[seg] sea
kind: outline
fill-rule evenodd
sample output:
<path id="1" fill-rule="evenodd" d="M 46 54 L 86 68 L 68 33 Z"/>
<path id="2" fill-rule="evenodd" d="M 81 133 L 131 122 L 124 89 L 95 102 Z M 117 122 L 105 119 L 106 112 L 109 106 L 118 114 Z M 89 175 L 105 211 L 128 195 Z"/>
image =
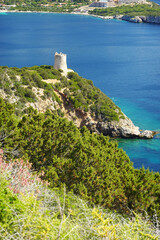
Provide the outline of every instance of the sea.
<path id="1" fill-rule="evenodd" d="M 0 66 L 19 67 L 38 65 L 54 65 L 54 52 L 62 52 L 67 54 L 67 60 L 68 68 L 72 69 L 82 76 L 93 81 L 94 85 L 99 88 L 117 104 L 127 116 L 131 118 L 134 124 L 142 129 L 155 130 L 160 130 L 160 25 L 148 24 L 138 24 L 117 20 L 106 20 L 95 17 L 70 14 L 38 13 L 0 13 Z M 160 170 L 160 134 L 157 134 L 153 139 L 149 140 L 127 139 L 118 139 L 119 147 L 124 149 L 134 164 L 135 169 L 143 166 L 155 172 Z"/>

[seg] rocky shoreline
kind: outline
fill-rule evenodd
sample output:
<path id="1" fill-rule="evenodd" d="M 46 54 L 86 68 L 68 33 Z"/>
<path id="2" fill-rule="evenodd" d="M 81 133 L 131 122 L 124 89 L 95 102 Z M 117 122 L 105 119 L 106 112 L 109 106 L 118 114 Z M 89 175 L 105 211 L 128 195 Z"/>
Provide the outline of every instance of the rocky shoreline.
<path id="1" fill-rule="evenodd" d="M 60 97 L 63 104 L 63 111 L 65 116 L 68 120 L 72 120 L 74 123 L 78 128 L 83 128 L 81 127 L 85 126 L 93 133 L 101 134 L 101 133 L 105 136 L 109 136 L 113 138 L 127 138 L 148 139 L 152 139 L 157 133 L 156 131 L 146 130 L 140 130 L 138 126 L 135 126 L 131 120 L 123 113 L 123 118 L 120 118 L 119 121 L 107 121 L 106 119 L 102 119 L 100 120 L 95 117 L 91 116 L 90 112 L 85 113 L 85 112 L 78 110 L 80 109 L 75 109 L 71 103 L 68 100 L 67 96 L 63 93 L 57 90 L 56 91 L 57 93 L 59 97 Z"/>
<path id="2" fill-rule="evenodd" d="M 103 16 L 91 15 L 90 16 L 98 17 L 104 19 L 115 19 L 127 21 L 134 23 L 145 23 L 160 24 L 160 16 L 133 16 L 135 17 L 131 16 L 125 15 L 107 16 Z"/>
<path id="3" fill-rule="evenodd" d="M 84 125 L 92 132 L 95 132 L 99 134 L 101 133 L 105 136 L 109 136 L 115 138 L 131 138 L 148 139 L 152 139 L 156 133 L 155 131 L 145 130 L 140 130 L 139 127 L 135 126 L 132 121 L 128 117 L 124 115 L 125 117 L 125 119 L 120 119 L 119 122 L 114 121 L 110 122 L 104 121 L 92 121 L 92 119 L 87 117 Z"/>
<path id="4" fill-rule="evenodd" d="M 71 14 L 80 15 L 96 17 L 103 19 L 115 19 L 122 20 L 134 23 L 147 23 L 156 24 L 160 24 L 160 16 L 131 16 L 125 15 L 107 16 L 103 16 L 91 14 L 89 14 L 86 12 L 70 12 L 72 13 L 65 12 L 61 12 L 58 14 Z M 13 12 L 20 13 L 52 13 L 59 13 L 57 12 L 51 12 L 45 11 L 47 12 L 39 11 L 27 11 L 9 10 L 0 10 L 0 13 L 5 13 L 10 12 L 15 13 Z"/>
<path id="5" fill-rule="evenodd" d="M 149 23 L 156 24 L 160 24 L 160 16 L 136 16 L 134 17 L 126 15 L 122 15 L 124 16 L 115 16 L 116 19 L 120 19 L 122 20 L 131 22 L 136 23 Z"/>

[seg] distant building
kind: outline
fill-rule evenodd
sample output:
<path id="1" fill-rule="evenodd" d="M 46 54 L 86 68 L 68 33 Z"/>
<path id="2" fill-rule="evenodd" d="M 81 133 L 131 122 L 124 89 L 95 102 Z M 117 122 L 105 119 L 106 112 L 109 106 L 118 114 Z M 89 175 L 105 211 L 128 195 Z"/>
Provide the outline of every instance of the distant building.
<path id="1" fill-rule="evenodd" d="M 138 3 L 142 3 L 140 4 L 146 3 L 146 0 L 118 0 L 118 4 L 122 5 L 120 4 L 125 4 Z"/>
<path id="2" fill-rule="evenodd" d="M 101 1 L 96 1 L 89 5 L 91 6 L 88 7 L 100 7 L 104 8 L 108 7 L 112 7 L 116 6 L 115 1 L 113 0 L 99 0 Z"/>
<path id="3" fill-rule="evenodd" d="M 146 3 L 146 0 L 99 0 L 101 1 L 96 1 L 90 4 L 89 7 L 97 7 L 101 8 L 99 7 L 105 8 L 110 7 L 114 7 L 118 5 L 128 4 L 135 3 L 142 3 L 140 4 Z"/>
<path id="4" fill-rule="evenodd" d="M 107 2 L 94 2 L 90 4 L 89 7 L 106 7 L 104 8 L 108 7 L 108 6 Z"/>
<path id="5" fill-rule="evenodd" d="M 0 4 L 0 8 L 4 10 L 8 10 L 13 7 L 17 7 L 16 6 L 15 4 L 12 5 Z"/>

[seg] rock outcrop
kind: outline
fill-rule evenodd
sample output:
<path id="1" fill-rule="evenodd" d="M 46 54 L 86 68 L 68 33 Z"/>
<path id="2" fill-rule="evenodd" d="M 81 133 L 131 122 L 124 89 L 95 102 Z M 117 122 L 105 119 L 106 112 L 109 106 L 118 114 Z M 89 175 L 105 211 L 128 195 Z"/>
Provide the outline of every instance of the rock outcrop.
<path id="1" fill-rule="evenodd" d="M 125 15 L 120 19 L 127 21 L 135 23 L 141 23 L 144 21 L 140 18 L 142 17 L 136 16 L 137 17 L 133 17 L 126 15 Z"/>
<path id="2" fill-rule="evenodd" d="M 139 17 L 141 18 L 143 22 L 150 23 L 160 24 L 160 16 L 143 16 Z"/>
<path id="3" fill-rule="evenodd" d="M 160 24 L 160 16 L 134 16 L 136 17 L 126 15 L 123 15 L 119 16 L 115 16 L 116 19 L 120 19 L 131 22 L 136 23 L 140 23 L 144 22 L 145 23 Z"/>
<path id="4" fill-rule="evenodd" d="M 120 119 L 120 121 L 119 122 L 115 121 L 110 122 L 104 121 L 96 121 L 88 117 L 84 123 L 84 124 L 91 132 L 104 133 L 102 134 L 106 136 L 108 135 L 112 137 L 125 138 L 139 138 L 148 139 L 153 138 L 153 137 L 155 134 L 155 132 L 147 130 L 142 131 L 142 130 L 139 129 L 139 127 L 135 126 L 131 120 L 126 116 L 124 114 L 125 118 L 124 119 Z"/>

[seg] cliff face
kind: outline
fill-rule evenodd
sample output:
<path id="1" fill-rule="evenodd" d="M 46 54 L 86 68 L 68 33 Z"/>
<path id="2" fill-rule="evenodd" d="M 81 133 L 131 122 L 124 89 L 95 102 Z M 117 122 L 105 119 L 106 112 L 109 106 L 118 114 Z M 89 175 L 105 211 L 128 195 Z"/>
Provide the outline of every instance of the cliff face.
<path id="1" fill-rule="evenodd" d="M 143 22 L 150 23 L 160 24 L 160 16 L 143 16 L 139 17 L 141 18 Z"/>
<path id="2" fill-rule="evenodd" d="M 131 120 L 113 103 L 111 99 L 94 86 L 92 81 L 83 78 L 74 72 L 69 72 L 68 78 L 64 77 L 59 71 L 50 66 L 44 66 L 40 67 L 34 66 L 36 67 L 22 69 L 18 69 L 2 67 L 0 73 L 1 87 L 0 92 L 0 96 L 4 99 L 8 100 L 10 103 L 14 103 L 18 112 L 25 112 L 25 109 L 31 106 L 40 112 L 44 112 L 48 109 L 55 111 L 67 118 L 73 121 L 78 128 L 85 126 L 92 132 L 98 133 L 102 133 L 106 136 L 126 138 L 151 138 L 154 136 L 154 132 L 150 131 L 140 131 L 139 127 L 135 126 Z"/>
<path id="3" fill-rule="evenodd" d="M 160 24 L 160 16 L 137 16 L 133 17 L 131 16 L 125 15 L 123 16 L 117 17 L 117 18 L 127 21 L 135 23 L 140 23 L 144 22 L 145 23 Z"/>
<path id="4" fill-rule="evenodd" d="M 79 128 L 85 126 L 92 132 L 98 134 L 102 133 L 103 135 L 108 136 L 115 138 L 139 138 L 148 139 L 153 138 L 154 134 L 155 136 L 155 131 L 144 130 L 140 130 L 139 127 L 135 126 L 131 120 L 123 113 L 123 117 L 122 119 L 121 117 L 119 121 L 108 121 L 105 119 L 101 119 L 101 120 L 97 118 L 92 116 L 91 112 L 87 112 L 82 111 L 79 109 L 75 109 L 71 103 L 68 104 L 67 97 L 59 91 L 59 97 L 60 97 L 63 104 L 62 105 L 61 109 L 63 112 L 66 118 L 73 121 L 75 125 Z"/>
<path id="5" fill-rule="evenodd" d="M 102 121 L 93 122 L 91 119 L 88 121 L 86 121 L 86 126 L 93 132 L 103 133 L 106 137 L 108 135 L 112 137 L 125 138 L 153 138 L 155 132 L 147 130 L 143 131 L 140 131 L 139 127 L 135 126 L 131 120 L 125 116 L 125 119 L 120 119 L 120 121 L 118 122 L 114 121 L 110 122 Z"/>

